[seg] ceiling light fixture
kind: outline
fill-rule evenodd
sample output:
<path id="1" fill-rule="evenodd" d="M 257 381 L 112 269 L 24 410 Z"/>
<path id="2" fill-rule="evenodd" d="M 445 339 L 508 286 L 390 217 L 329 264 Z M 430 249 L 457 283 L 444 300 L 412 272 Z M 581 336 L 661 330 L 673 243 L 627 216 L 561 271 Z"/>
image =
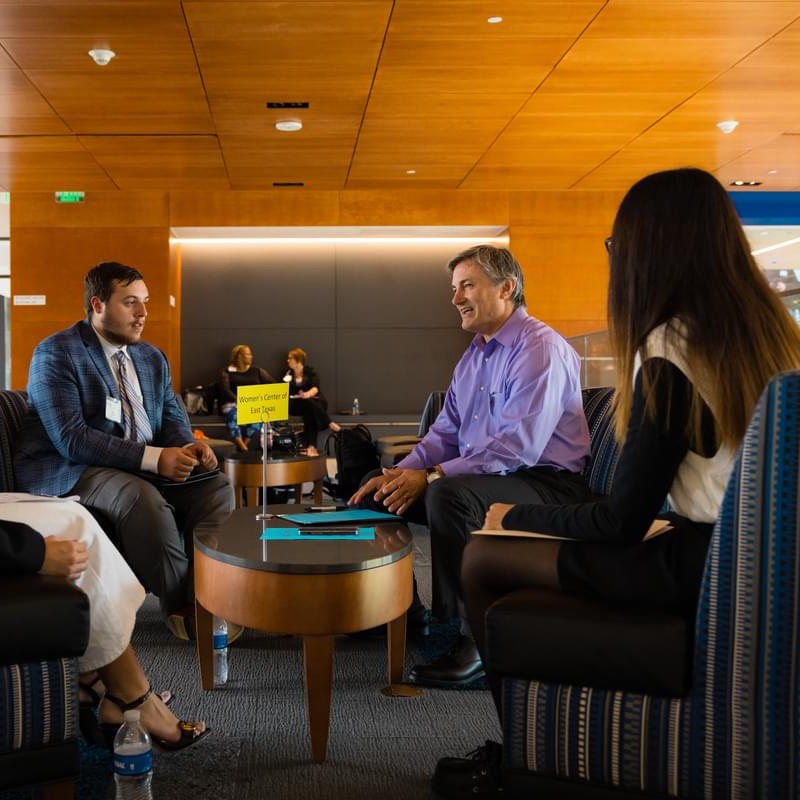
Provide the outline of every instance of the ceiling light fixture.
<path id="1" fill-rule="evenodd" d="M 502 22 L 504 17 L 500 16 L 492 16 L 487 19 L 488 24 L 498 24 Z"/>
<path id="2" fill-rule="evenodd" d="M 716 125 L 720 131 L 724 134 L 730 134 L 738 127 L 739 123 L 736 119 L 729 119 L 727 120 L 723 120 L 717 123 Z"/>
<path id="3" fill-rule="evenodd" d="M 285 132 L 294 132 L 299 131 L 304 127 L 301 121 L 297 119 L 287 119 L 275 122 L 275 127 L 278 131 Z"/>
<path id="4" fill-rule="evenodd" d="M 739 179 L 731 181 L 729 185 L 738 187 L 743 186 L 758 186 L 762 184 L 762 181 L 748 180 L 744 180 Z"/>
<path id="5" fill-rule="evenodd" d="M 414 175 L 418 172 L 414 169 L 407 169 L 406 172 L 406 174 L 410 175 Z"/>
<path id="6" fill-rule="evenodd" d="M 97 66 L 105 66 L 117 55 L 113 50 L 102 48 L 96 48 L 87 52 Z"/>

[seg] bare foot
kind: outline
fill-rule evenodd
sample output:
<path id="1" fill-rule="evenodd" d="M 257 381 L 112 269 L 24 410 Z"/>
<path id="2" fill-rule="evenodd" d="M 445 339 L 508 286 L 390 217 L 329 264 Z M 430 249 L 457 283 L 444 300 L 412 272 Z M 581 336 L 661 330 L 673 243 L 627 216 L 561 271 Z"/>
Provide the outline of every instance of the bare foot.
<path id="1" fill-rule="evenodd" d="M 143 726 L 152 737 L 172 743 L 178 742 L 182 736 L 178 724 L 179 720 L 164 703 L 158 695 L 152 694 L 138 709 L 141 714 L 141 722 Z M 102 723 L 121 724 L 123 712 L 117 705 L 104 699 L 100 704 L 99 716 Z M 206 729 L 205 721 L 200 721 L 194 724 L 197 736 Z"/>
<path id="2" fill-rule="evenodd" d="M 247 451 L 248 449 L 247 443 L 243 439 L 242 437 L 237 437 L 233 440 L 239 450 L 243 452 Z"/>

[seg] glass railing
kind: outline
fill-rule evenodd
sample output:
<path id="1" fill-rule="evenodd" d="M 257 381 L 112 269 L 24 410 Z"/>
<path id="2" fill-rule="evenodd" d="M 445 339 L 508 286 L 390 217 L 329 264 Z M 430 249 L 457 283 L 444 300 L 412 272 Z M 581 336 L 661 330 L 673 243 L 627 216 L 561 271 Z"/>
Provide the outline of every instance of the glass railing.
<path id="1" fill-rule="evenodd" d="M 610 349 L 607 330 L 567 338 L 567 340 L 578 353 L 581 359 L 581 384 L 583 388 L 613 386 L 616 382 L 616 374 L 614 362 Z"/>

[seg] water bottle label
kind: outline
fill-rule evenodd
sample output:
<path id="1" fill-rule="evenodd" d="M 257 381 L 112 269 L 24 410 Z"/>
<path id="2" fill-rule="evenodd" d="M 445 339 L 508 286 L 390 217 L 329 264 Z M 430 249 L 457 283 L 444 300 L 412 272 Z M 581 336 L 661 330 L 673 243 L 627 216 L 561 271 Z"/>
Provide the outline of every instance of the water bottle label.
<path id="1" fill-rule="evenodd" d="M 227 633 L 215 633 L 213 636 L 213 649 L 217 650 L 226 649 L 228 645 L 227 637 Z"/>
<path id="2" fill-rule="evenodd" d="M 115 774 L 123 776 L 133 776 L 145 774 L 152 770 L 152 750 L 139 754 L 127 755 L 115 753 L 113 765 Z"/>

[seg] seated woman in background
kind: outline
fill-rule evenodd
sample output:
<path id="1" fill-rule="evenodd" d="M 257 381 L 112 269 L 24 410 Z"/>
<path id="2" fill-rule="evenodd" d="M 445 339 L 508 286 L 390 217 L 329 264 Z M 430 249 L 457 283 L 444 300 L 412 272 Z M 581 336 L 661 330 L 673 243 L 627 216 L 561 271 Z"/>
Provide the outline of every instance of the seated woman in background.
<path id="1" fill-rule="evenodd" d="M 166 705 L 172 699 L 169 693 L 154 694 L 130 642 L 138 609 L 145 598 L 145 591 L 126 562 L 87 509 L 73 501 L 36 500 L 31 494 L 29 501 L 0 503 L 0 579 L 5 575 L 41 574 L 61 577 L 72 581 L 86 593 L 90 602 L 90 627 L 88 648 L 78 660 L 82 697 L 81 728 L 87 738 L 98 744 L 101 740 L 110 746 L 126 709 L 138 708 L 141 713 L 141 722 L 156 745 L 166 750 L 179 750 L 195 743 L 209 731 L 204 722 L 180 722 Z M 90 710 L 88 716 L 94 726 L 87 728 L 85 709 L 98 704 L 99 728 Z M 97 688 L 101 680 L 104 688 L 102 698 Z"/>
<path id="2" fill-rule="evenodd" d="M 490 505 L 484 527 L 530 531 L 566 537 L 569 541 L 477 535 L 464 551 L 461 575 L 468 618 L 485 663 L 485 613 L 502 596 L 519 589 L 539 587 L 596 598 L 603 602 L 694 617 L 708 547 L 737 451 L 763 388 L 776 373 L 800 368 L 800 332 L 755 262 L 730 197 L 715 177 L 701 170 L 685 168 L 652 174 L 632 186 L 621 203 L 607 245 L 610 269 L 608 304 L 609 334 L 617 368 L 616 435 L 623 443 L 610 496 L 594 502 L 565 505 Z M 435 770 L 434 789 L 447 799 L 470 795 L 475 785 L 474 776 L 484 771 L 490 778 L 480 795 L 500 795 L 500 744 L 488 741 L 471 759 L 443 758 Z M 663 516 L 672 528 L 645 540 L 648 530 Z M 498 679 L 489 671 L 490 685 L 500 711 Z M 672 512 L 659 512 L 668 497 Z"/>
<path id="3" fill-rule="evenodd" d="M 232 348 L 229 364 L 222 371 L 219 383 L 219 395 L 221 412 L 224 418 L 231 437 L 239 450 L 244 451 L 248 450 L 247 439 L 257 434 L 261 428 L 259 424 L 250 424 L 241 428 L 237 423 L 237 389 L 241 386 L 255 385 L 275 382 L 272 376 L 262 368 L 253 366 L 252 350 L 248 345 L 238 344 Z"/>
<path id="4" fill-rule="evenodd" d="M 304 425 L 303 444 L 308 455 L 318 455 L 316 447 L 319 432 L 327 428 L 337 433 L 341 428 L 336 422 L 332 421 L 327 412 L 327 402 L 320 390 L 318 377 L 315 370 L 306 364 L 307 353 L 299 347 L 288 351 L 287 362 L 289 368 L 283 380 L 290 383 L 289 414 L 302 416 Z"/>

